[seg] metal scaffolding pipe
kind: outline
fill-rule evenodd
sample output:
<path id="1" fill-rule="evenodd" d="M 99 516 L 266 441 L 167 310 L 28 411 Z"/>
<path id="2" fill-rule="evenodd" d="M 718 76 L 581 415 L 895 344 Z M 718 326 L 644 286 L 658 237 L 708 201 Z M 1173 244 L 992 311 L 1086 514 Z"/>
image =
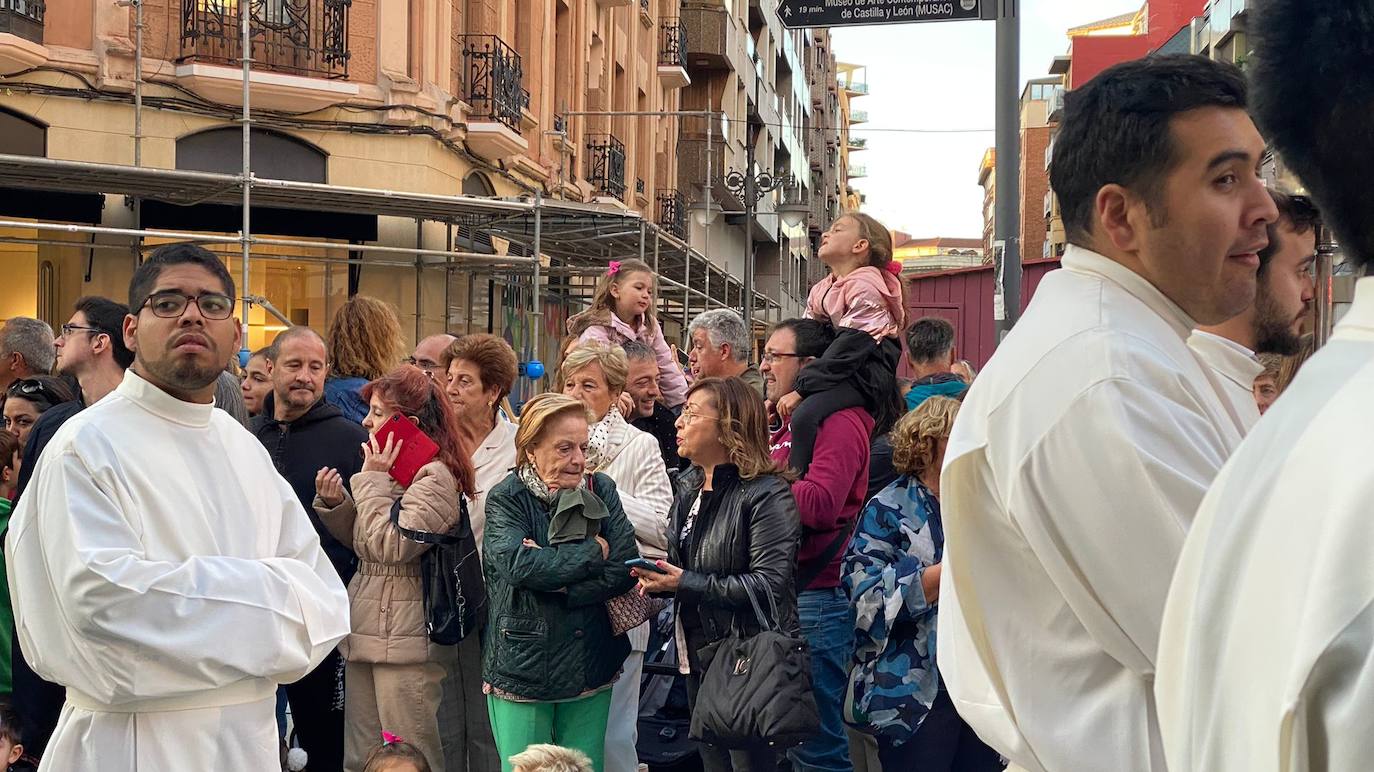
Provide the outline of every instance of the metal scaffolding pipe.
<path id="1" fill-rule="evenodd" d="M 252 237 L 250 243 L 259 245 L 319 249 L 345 249 L 349 251 L 412 255 L 443 258 L 450 257 L 473 263 L 527 265 L 533 262 L 534 258 L 507 255 L 503 256 L 472 252 L 464 252 L 357 244 L 347 244 L 266 237 Z M 238 236 L 203 234 L 193 232 L 122 228 L 59 223 L 39 223 L 15 220 L 0 220 L 0 228 L 28 229 L 32 230 L 165 239 L 214 244 L 240 244 L 243 240 Z"/>
<path id="2" fill-rule="evenodd" d="M 540 336 L 542 325 L 543 307 L 541 287 L 542 212 L 542 191 L 536 190 L 533 211 L 534 226 L 533 245 L 532 304 L 531 316 L 533 326 L 531 335 L 532 345 L 532 357 L 537 360 L 540 356 Z"/>

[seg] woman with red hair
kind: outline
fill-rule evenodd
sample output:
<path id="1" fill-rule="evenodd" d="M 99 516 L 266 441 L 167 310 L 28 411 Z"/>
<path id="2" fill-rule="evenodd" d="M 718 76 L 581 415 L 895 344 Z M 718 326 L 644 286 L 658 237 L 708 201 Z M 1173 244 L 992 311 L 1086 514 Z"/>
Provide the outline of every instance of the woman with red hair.
<path id="1" fill-rule="evenodd" d="M 450 402 L 438 385 L 421 370 L 407 364 L 364 386 L 360 393 L 369 406 L 363 425 L 372 435 L 362 447 L 364 462 L 361 472 L 352 477 L 350 498 L 336 469 L 322 469 L 317 476 L 316 512 L 335 537 L 353 546 L 361 565 L 349 585 L 352 632 L 339 647 L 345 659 L 345 757 L 347 770 L 359 770 L 384 730 L 403 737 L 422 751 L 435 772 L 445 769 L 437 716 L 446 669 L 456 648 L 432 644 L 428 638 L 419 560 L 427 545 L 405 538 L 397 527 L 445 535 L 465 516 L 459 501 L 474 490 L 474 473 L 467 444 L 462 440 Z M 400 486 L 389 473 L 400 446 L 377 438 L 378 431 L 397 414 L 413 423 L 439 446 L 439 455 L 420 469 L 407 488 Z M 399 502 L 397 524 L 392 523 L 392 509 Z"/>

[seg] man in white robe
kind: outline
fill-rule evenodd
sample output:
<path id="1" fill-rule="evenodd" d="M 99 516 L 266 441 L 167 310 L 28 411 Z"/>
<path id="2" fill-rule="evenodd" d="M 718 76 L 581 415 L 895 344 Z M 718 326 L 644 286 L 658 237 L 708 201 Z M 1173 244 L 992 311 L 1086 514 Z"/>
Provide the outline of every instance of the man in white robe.
<path id="1" fill-rule="evenodd" d="M 1167 586 L 1193 511 L 1241 435 L 1219 396 L 1219 387 L 1184 343 L 1194 326 L 1231 319 L 1254 301 L 1258 255 L 1277 212 L 1257 172 L 1266 146 L 1245 112 L 1245 82 L 1237 69 L 1195 57 L 1160 56 L 1116 66 L 1069 95 L 1050 176 L 1063 206 L 1071 243 L 1061 269 L 1044 278 L 1023 318 L 1002 344 L 967 396 L 949 442 L 941 485 L 946 541 L 938 631 L 938 665 L 960 715 L 1016 768 L 1048 772 L 1161 772 L 1165 767 L 1151 698 L 1156 643 Z"/>
<path id="2" fill-rule="evenodd" d="M 1316 293 L 1312 274 L 1319 218 L 1316 209 L 1303 197 L 1295 197 L 1272 191 L 1280 219 L 1268 227 L 1269 245 L 1260 252 L 1256 301 L 1242 314 L 1221 324 L 1195 330 L 1188 341 L 1189 347 L 1214 372 L 1222 386 L 1222 395 L 1246 434 L 1260 418 L 1255 381 L 1264 371 L 1257 354 L 1296 355 L 1301 348 L 1301 328 Z"/>
<path id="3" fill-rule="evenodd" d="M 135 274 L 123 337 L 137 359 L 113 394 L 72 418 L 55 434 L 10 525 L 5 552 L 18 633 L 35 672 L 66 687 L 68 698 L 42 767 L 63 772 L 263 771 L 279 768 L 279 745 L 274 716 L 276 688 L 309 672 L 349 631 L 348 598 L 295 494 L 274 469 L 261 444 L 212 402 L 217 375 L 239 344 L 239 327 L 232 317 L 234 285 L 218 258 L 197 246 L 175 245 L 155 251 Z"/>
<path id="4" fill-rule="evenodd" d="M 1354 302 L 1327 345 L 1314 355 L 1221 472 L 1201 506 L 1179 562 L 1164 615 L 1156 690 L 1162 734 L 1171 772 L 1339 772 L 1374 769 L 1374 559 L 1374 477 L 1369 470 L 1374 454 L 1374 278 L 1358 282 Z M 1257 116 L 1286 162 L 1310 189 L 1348 259 L 1367 265 L 1374 256 L 1374 229 L 1369 226 L 1370 179 L 1374 176 L 1374 141 L 1350 127 L 1368 125 L 1374 103 L 1374 74 L 1367 65 L 1374 48 L 1374 1 L 1315 4 L 1302 0 L 1272 1 L 1255 9 Z"/>

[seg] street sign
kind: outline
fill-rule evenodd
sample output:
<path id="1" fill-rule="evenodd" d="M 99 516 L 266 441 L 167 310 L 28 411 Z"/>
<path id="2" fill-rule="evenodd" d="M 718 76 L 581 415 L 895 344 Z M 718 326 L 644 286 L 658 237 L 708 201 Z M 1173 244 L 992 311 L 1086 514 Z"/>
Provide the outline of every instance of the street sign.
<path id="1" fill-rule="evenodd" d="M 986 4 L 992 6 L 995 0 L 781 0 L 778 13 L 784 26 L 790 29 L 946 21 L 976 20 L 981 18 L 980 5 Z"/>

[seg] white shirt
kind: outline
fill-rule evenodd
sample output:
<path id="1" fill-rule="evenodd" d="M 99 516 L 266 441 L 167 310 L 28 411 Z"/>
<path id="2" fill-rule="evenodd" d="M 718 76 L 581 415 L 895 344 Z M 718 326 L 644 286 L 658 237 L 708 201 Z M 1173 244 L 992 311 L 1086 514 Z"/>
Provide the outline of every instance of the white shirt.
<path id="1" fill-rule="evenodd" d="M 946 535 L 938 633 L 939 666 L 960 715 L 996 750 L 1030 772 L 1164 770 L 1154 714 L 1152 681 L 1159 624 L 1170 577 L 1192 515 L 1214 476 L 1240 438 L 1213 383 L 1185 342 L 1194 322 L 1152 285 L 1113 260 L 1070 246 L 1059 269 L 1045 277 L 1022 320 L 1002 344 L 967 396 L 950 438 L 942 480 L 942 505 Z"/>
<path id="2" fill-rule="evenodd" d="M 1357 283 L 1354 304 L 1330 340 L 1307 364 L 1222 471 L 1203 502 L 1181 557 L 1165 611 L 1156 688 L 1160 720 L 1171 772 L 1284 772 L 1368 770 L 1374 762 L 1374 734 L 1369 730 L 1374 701 L 1374 565 L 1369 553 L 1374 540 L 1374 474 L 1374 415 L 1369 408 L 1369 395 L 1374 392 L 1374 278 Z"/>
<path id="3" fill-rule="evenodd" d="M 1241 429 L 1242 435 L 1247 434 L 1259 420 L 1260 416 L 1254 393 L 1254 381 L 1264 371 L 1264 367 L 1248 347 L 1224 337 L 1201 330 L 1194 330 L 1187 342 L 1190 348 L 1206 366 L 1212 370 L 1221 389 L 1221 395 Z"/>
<path id="4" fill-rule="evenodd" d="M 67 687 L 67 701 L 44 757 L 44 769 L 109 772 L 190 769 L 224 772 L 273 769 L 280 765 L 274 711 L 276 686 L 303 678 L 350 632 L 348 598 L 293 490 L 275 470 L 263 446 L 227 413 L 172 397 L 130 371 L 112 394 L 68 421 L 50 442 L 11 523 L 5 551 L 18 636 L 36 674 Z"/>
<path id="5" fill-rule="evenodd" d="M 487 494 L 513 471 L 516 463 L 515 437 L 519 426 L 498 417 L 493 428 L 472 455 L 477 493 L 470 501 L 469 516 L 479 553 L 483 547 L 483 538 L 485 526 L 485 506 Z"/>

